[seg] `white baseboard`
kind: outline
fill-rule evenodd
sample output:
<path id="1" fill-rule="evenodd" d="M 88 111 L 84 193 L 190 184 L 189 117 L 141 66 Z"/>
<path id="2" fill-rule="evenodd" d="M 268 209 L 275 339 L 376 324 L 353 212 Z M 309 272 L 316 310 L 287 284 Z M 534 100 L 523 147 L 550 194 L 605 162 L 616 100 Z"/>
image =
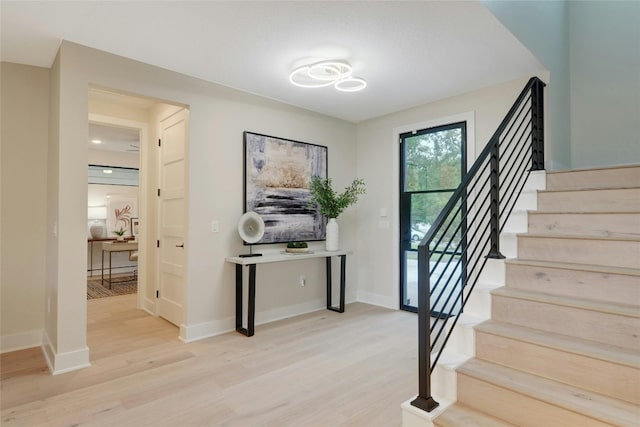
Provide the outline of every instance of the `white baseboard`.
<path id="1" fill-rule="evenodd" d="M 203 339 L 212 337 L 236 330 L 235 329 L 235 317 L 226 319 L 208 322 L 205 322 L 193 325 L 180 325 L 180 334 L 179 339 L 184 342 L 187 343 Z"/>
<path id="2" fill-rule="evenodd" d="M 433 422 L 435 418 L 447 409 L 451 404 L 453 403 L 444 399 L 440 399 L 436 398 L 436 401 L 439 402 L 439 406 L 435 408 L 432 412 L 426 412 L 411 405 L 413 398 L 402 403 L 401 407 L 403 415 L 402 418 L 402 427 L 432 427 L 434 426 Z"/>
<path id="3" fill-rule="evenodd" d="M 54 348 L 48 336 L 45 331 L 43 338 L 42 348 L 47 364 L 52 375 L 56 375 L 77 370 L 91 366 L 89 359 L 89 348 L 85 346 L 84 348 L 64 353 L 58 353 Z"/>
<path id="4" fill-rule="evenodd" d="M 142 304 L 142 310 L 143 310 L 149 313 L 149 314 L 153 316 L 157 316 L 156 311 L 156 305 L 155 300 L 150 299 L 146 297 L 144 297 Z"/>
<path id="5" fill-rule="evenodd" d="M 281 307 L 259 312 L 256 312 L 255 325 L 261 325 L 284 319 L 325 309 L 327 302 L 323 299 L 316 299 L 302 303 L 285 307 Z M 235 317 L 191 325 L 180 325 L 180 339 L 185 342 L 191 342 L 223 334 L 235 330 Z M 348 300 L 346 302 L 353 302 Z"/>
<path id="6" fill-rule="evenodd" d="M 357 301 L 365 303 L 395 310 L 399 310 L 399 302 L 395 297 L 384 296 L 364 291 L 358 291 L 357 297 Z"/>
<path id="7" fill-rule="evenodd" d="M 0 336 L 0 353 L 5 353 L 24 349 L 42 346 L 43 338 L 43 330 L 33 330 L 14 334 Z"/>

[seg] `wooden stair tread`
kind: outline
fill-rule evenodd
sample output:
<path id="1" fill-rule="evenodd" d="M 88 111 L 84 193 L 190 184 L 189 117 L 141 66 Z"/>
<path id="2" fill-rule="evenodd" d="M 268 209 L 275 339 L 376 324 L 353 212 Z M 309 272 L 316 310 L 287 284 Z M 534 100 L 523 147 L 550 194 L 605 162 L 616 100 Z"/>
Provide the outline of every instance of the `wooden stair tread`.
<path id="1" fill-rule="evenodd" d="M 571 353 L 589 357 L 635 368 L 640 370 L 640 353 L 625 348 L 608 345 L 599 344 L 592 341 L 570 336 L 530 328 L 523 326 L 491 320 L 489 320 L 475 327 L 475 331 L 504 337 L 541 346 L 557 349 L 567 353 Z"/>
<path id="2" fill-rule="evenodd" d="M 504 287 L 491 291 L 492 295 L 538 302 L 576 308 L 587 310 L 636 318 L 640 318 L 640 312 L 637 305 L 627 304 L 616 304 L 575 297 L 571 297 L 534 292 Z"/>
<path id="3" fill-rule="evenodd" d="M 524 265 L 538 267 L 544 267 L 560 269 L 586 271 L 598 273 L 627 275 L 640 277 L 640 269 L 610 266 L 583 264 L 559 262 L 515 258 L 517 259 L 508 259 L 504 261 L 508 264 Z"/>
<path id="4" fill-rule="evenodd" d="M 526 212 L 532 215 L 545 215 L 549 214 L 554 215 L 562 215 L 566 214 L 573 215 L 636 215 L 640 215 L 640 211 L 550 211 L 543 211 L 527 209 Z"/>
<path id="5" fill-rule="evenodd" d="M 594 167 L 578 168 L 562 170 L 552 171 L 546 171 L 546 175 L 557 175 L 577 173 L 584 172 L 591 172 L 606 171 L 623 169 L 627 169 L 640 168 L 640 165 L 636 164 L 627 164 L 625 165 L 618 165 L 604 166 Z"/>
<path id="6" fill-rule="evenodd" d="M 583 415 L 615 425 L 637 425 L 639 417 L 639 411 L 636 405 L 554 381 L 474 358 L 457 369 L 458 373 L 483 381 L 525 396 L 576 412 Z"/>
<path id="7" fill-rule="evenodd" d="M 595 187 L 591 188 L 587 187 L 582 188 L 554 189 L 537 190 L 538 193 L 574 193 L 594 191 L 603 192 L 619 190 L 633 190 L 640 189 L 640 187 L 636 185 L 623 186 L 617 185 L 616 186 L 606 187 L 605 188 L 599 187 Z"/>
<path id="8" fill-rule="evenodd" d="M 561 234 L 554 234 L 550 233 L 546 234 L 540 233 L 518 233 L 516 236 L 521 237 L 552 239 L 565 239 L 588 240 L 616 241 L 635 242 L 640 241 L 640 237 L 634 236 L 612 236 L 590 235 Z M 640 259 L 639 264 L 640 266 Z"/>
<path id="9" fill-rule="evenodd" d="M 469 427 L 508 427 L 514 425 L 498 419 L 484 413 L 480 412 L 460 403 L 456 403 L 449 407 L 440 415 L 434 419 L 434 425 L 441 427 L 458 427 L 462 426 Z"/>

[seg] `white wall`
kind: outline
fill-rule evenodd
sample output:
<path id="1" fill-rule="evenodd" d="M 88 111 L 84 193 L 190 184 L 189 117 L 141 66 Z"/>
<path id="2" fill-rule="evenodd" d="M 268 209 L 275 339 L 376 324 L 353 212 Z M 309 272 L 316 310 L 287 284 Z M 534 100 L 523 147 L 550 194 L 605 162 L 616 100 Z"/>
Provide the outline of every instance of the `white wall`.
<path id="1" fill-rule="evenodd" d="M 571 128 L 569 42 L 569 22 L 568 3 L 564 1 L 542 1 L 536 0 L 526 1 L 481 0 L 482 2 L 549 70 L 548 86 L 545 92 L 548 101 L 546 125 L 548 138 L 546 142 L 546 169 L 551 170 L 565 169 L 571 167 Z"/>
<path id="2" fill-rule="evenodd" d="M 547 94 L 549 98 L 547 151 L 550 159 L 547 169 L 577 168 L 639 163 L 640 155 L 640 56 L 640 1 L 520 1 L 482 0 L 485 5 L 506 26 L 551 70 Z"/>
<path id="3" fill-rule="evenodd" d="M 78 214 L 74 201 L 80 197 L 83 204 L 86 190 L 73 185 L 71 181 L 86 182 L 87 140 L 87 88 L 91 84 L 187 105 L 190 111 L 189 174 L 189 217 L 187 273 L 188 286 L 186 322 L 182 329 L 185 339 L 223 332 L 234 328 L 234 267 L 224 262 L 224 257 L 242 252 L 242 245 L 236 231 L 237 221 L 242 212 L 242 131 L 248 130 L 329 146 L 329 172 L 338 186 L 344 186 L 356 177 L 355 125 L 348 123 L 105 53 L 64 42 L 59 53 L 60 76 L 59 183 L 52 193 L 59 195 L 58 218 L 60 224 L 57 251 L 52 257 L 59 271 L 55 285 L 59 297 L 58 311 L 71 311 L 64 317 L 59 315 L 53 328 L 57 330 L 57 348 L 62 343 L 79 351 L 85 347 L 86 313 L 79 313 L 72 308 L 84 299 L 84 266 L 65 261 L 85 258 L 85 214 Z M 257 309 L 257 321 L 264 321 L 322 307 L 324 295 L 322 262 L 301 261 L 277 267 L 260 269 Z M 356 248 L 354 216 L 352 212 L 341 218 L 343 244 L 347 249 Z M 304 271 L 309 280 L 304 289 L 297 284 L 299 271 Z M 220 233 L 210 233 L 210 224 L 213 219 L 220 221 Z M 349 283 L 356 283 L 356 268 L 347 269 Z M 348 294 L 353 300 L 356 291 L 350 287 Z M 67 323 L 66 319 L 75 319 L 76 324 Z"/>
<path id="4" fill-rule="evenodd" d="M 572 168 L 640 163 L 640 1 L 588 1 L 590 2 L 570 2 L 571 102 Z"/>
<path id="5" fill-rule="evenodd" d="M 446 117 L 472 112 L 475 118 L 475 153 L 482 151 L 526 83 L 528 79 L 522 79 L 432 103 L 364 122 L 358 125 L 357 146 L 357 164 L 358 176 L 367 182 L 368 192 L 358 204 L 358 242 L 357 251 L 359 258 L 364 261 L 358 265 L 358 298 L 363 301 L 395 308 L 399 307 L 399 257 L 398 250 L 399 222 L 399 145 L 394 129 L 418 123 L 433 121 Z M 386 210 L 387 217 L 379 217 L 381 208 Z M 384 222 L 389 222 L 389 228 L 384 228 Z"/>
<path id="6" fill-rule="evenodd" d="M 2 203 L 1 208 L 1 239 L 0 318 L 0 352 L 41 345 L 44 326 L 45 301 L 44 294 L 46 235 L 47 183 L 46 185 L 49 99 L 49 69 L 8 63 L 1 63 L 0 67 L 1 91 L 1 180 Z"/>

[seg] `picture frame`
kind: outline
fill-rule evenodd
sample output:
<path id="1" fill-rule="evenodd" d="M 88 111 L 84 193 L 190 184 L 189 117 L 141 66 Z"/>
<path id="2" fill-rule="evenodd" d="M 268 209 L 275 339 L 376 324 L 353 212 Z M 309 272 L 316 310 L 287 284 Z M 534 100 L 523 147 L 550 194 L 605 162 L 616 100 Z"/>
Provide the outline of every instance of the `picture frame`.
<path id="1" fill-rule="evenodd" d="M 243 134 L 244 158 L 244 212 L 254 211 L 260 215 L 265 223 L 265 234 L 258 244 L 279 243 L 294 241 L 317 241 L 326 239 L 326 224 L 318 209 L 307 206 L 311 196 L 309 185 L 312 176 L 326 177 L 328 169 L 328 147 L 246 131 Z"/>
<path id="2" fill-rule="evenodd" d="M 107 197 L 107 237 L 113 237 L 117 235 L 113 231 L 122 229 L 127 233 L 131 233 L 131 218 L 138 218 L 137 205 L 137 197 L 128 195 L 117 194 L 109 194 Z"/>
<path id="3" fill-rule="evenodd" d="M 139 232 L 139 227 L 140 223 L 139 218 L 135 217 L 137 218 L 131 218 L 130 224 L 131 222 L 131 234 L 133 237 L 137 239 Z"/>

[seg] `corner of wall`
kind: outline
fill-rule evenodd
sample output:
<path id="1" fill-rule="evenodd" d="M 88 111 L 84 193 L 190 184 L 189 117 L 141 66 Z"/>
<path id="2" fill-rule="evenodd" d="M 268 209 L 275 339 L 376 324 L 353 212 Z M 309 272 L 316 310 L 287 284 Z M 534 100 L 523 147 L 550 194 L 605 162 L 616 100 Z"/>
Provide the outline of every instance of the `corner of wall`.
<path id="1" fill-rule="evenodd" d="M 56 375 L 73 371 L 91 366 L 89 359 L 89 351 L 88 347 L 73 351 L 62 353 L 58 353 L 45 331 L 42 341 L 42 350 L 47 364 L 52 375 Z"/>

